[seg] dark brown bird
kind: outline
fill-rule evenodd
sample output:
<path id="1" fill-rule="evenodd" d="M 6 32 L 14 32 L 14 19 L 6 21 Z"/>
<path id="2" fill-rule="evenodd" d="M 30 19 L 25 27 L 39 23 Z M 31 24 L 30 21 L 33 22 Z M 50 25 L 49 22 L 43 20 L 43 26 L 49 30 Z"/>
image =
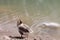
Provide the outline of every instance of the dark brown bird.
<path id="1" fill-rule="evenodd" d="M 17 25 L 19 33 L 21 34 L 21 37 L 23 37 L 22 34 L 23 36 L 25 32 L 25 34 L 28 33 L 29 33 L 29 31 L 26 27 L 26 25 L 25 27 L 20 19 L 18 22 L 17 20 Z"/>

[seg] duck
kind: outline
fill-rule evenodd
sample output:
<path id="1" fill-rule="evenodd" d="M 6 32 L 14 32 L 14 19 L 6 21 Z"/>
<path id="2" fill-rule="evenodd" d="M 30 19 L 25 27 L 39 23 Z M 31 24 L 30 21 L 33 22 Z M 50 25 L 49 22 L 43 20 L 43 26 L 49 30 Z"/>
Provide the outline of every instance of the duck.
<path id="1" fill-rule="evenodd" d="M 29 32 L 30 34 L 32 30 L 30 28 L 27 24 L 24 24 L 20 19 L 18 22 L 17 20 L 17 25 L 18 31 L 21 35 L 21 38 L 26 38 L 27 35 L 28 37 Z"/>

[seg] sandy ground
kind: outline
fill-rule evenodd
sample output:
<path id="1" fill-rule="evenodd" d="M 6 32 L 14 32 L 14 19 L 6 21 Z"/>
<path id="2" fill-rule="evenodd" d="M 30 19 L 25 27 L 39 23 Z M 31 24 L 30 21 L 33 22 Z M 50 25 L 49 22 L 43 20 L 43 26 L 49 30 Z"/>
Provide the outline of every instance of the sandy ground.
<path id="1" fill-rule="evenodd" d="M 53 37 L 46 33 L 41 32 L 40 34 L 30 33 L 27 39 L 12 39 L 12 38 L 9 38 L 9 36 L 19 36 L 20 34 L 18 33 L 18 30 L 17 30 L 16 25 L 15 26 L 13 26 L 15 24 L 11 22 L 11 24 L 6 25 L 4 27 L 1 25 L 2 27 L 0 28 L 1 30 L 0 30 L 0 40 L 33 40 L 36 39 L 36 40 L 57 40 L 53 38 Z M 4 27 L 6 27 L 4 28 Z M 8 27 L 7 26 L 8 26 Z"/>
<path id="2" fill-rule="evenodd" d="M 12 20 L 14 19 L 11 20 L 13 21 L 7 22 L 0 24 L 0 40 L 36 40 L 34 39 L 39 40 L 59 40 L 57 37 L 56 39 L 48 33 L 43 32 L 39 32 L 37 35 L 34 31 L 34 33 L 31 33 L 29 34 L 27 39 L 13 39 L 8 36 L 19 36 L 20 34 L 19 35 L 18 30 L 16 26 L 16 19 Z"/>

